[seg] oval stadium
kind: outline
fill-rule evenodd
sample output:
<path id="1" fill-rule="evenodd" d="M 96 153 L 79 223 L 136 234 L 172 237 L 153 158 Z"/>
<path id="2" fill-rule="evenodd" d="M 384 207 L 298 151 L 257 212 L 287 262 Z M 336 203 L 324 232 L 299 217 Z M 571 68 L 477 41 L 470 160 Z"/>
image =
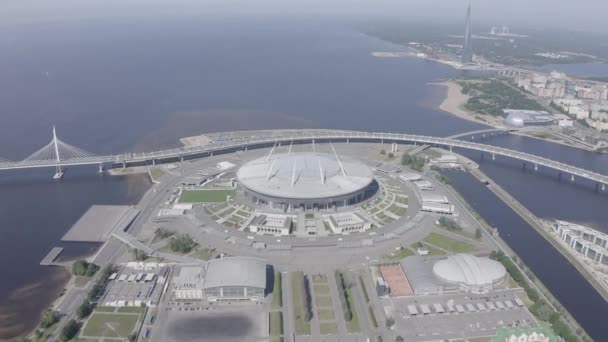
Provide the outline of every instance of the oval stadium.
<path id="1" fill-rule="evenodd" d="M 371 186 L 374 181 L 374 176 L 372 170 L 361 162 L 354 159 L 323 153 L 304 152 L 306 153 L 287 153 L 272 155 L 256 159 L 245 164 L 237 171 L 237 180 L 246 198 L 259 205 L 266 205 L 273 208 L 285 210 L 300 209 L 328 209 L 355 204 L 369 197 L 376 190 Z"/>

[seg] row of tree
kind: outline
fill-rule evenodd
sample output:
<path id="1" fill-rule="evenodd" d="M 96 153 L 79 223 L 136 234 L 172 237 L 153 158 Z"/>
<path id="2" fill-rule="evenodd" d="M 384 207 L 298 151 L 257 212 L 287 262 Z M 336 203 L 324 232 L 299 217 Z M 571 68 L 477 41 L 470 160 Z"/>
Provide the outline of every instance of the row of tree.
<path id="1" fill-rule="evenodd" d="M 537 290 L 533 288 L 524 275 L 511 258 L 507 256 L 501 251 L 493 251 L 489 257 L 502 263 L 505 268 L 510 275 L 525 291 L 528 297 L 534 303 L 530 308 L 530 312 L 543 321 L 551 323 L 552 327 L 556 334 L 557 334 L 567 342 L 572 342 L 581 341 L 577 335 L 581 335 L 582 331 L 573 332 L 569 326 L 561 317 L 560 313 L 554 310 L 540 295 Z"/>
<path id="2" fill-rule="evenodd" d="M 345 321 L 350 322 L 353 317 L 352 310 L 348 296 L 349 296 L 349 292 L 346 290 L 351 288 L 350 282 L 346 279 L 344 274 L 336 270 L 335 275 L 338 291 L 339 297 L 343 311 Z"/>

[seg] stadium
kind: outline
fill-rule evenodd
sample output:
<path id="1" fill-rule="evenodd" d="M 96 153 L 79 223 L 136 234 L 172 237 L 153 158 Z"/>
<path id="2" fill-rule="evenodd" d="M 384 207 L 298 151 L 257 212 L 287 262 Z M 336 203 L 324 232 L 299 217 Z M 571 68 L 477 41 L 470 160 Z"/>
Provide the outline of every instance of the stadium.
<path id="1" fill-rule="evenodd" d="M 303 153 L 285 153 L 265 156 L 246 163 L 237 172 L 237 181 L 245 197 L 257 205 L 265 205 L 269 207 L 286 211 L 297 209 L 329 209 L 357 204 L 373 195 L 376 190 L 373 172 L 369 167 L 359 161 L 353 159 L 325 153 L 301 152 Z"/>

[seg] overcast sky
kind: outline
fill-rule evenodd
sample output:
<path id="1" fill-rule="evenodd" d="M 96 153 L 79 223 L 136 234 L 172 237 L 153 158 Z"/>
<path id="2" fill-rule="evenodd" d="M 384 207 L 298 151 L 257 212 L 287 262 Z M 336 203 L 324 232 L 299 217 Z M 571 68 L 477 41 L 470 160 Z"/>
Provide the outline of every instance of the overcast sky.
<path id="1" fill-rule="evenodd" d="M 195 15 L 201 14 L 230 15 L 336 15 L 349 17 L 368 18 L 381 16 L 394 17 L 420 16 L 429 17 L 457 18 L 463 16 L 469 0 L 1 0 L 0 5 L 0 21 L 27 21 L 44 19 L 73 18 L 94 16 L 184 14 Z M 530 26 L 549 26 L 580 30 L 588 30 L 608 32 L 608 0 L 471 0 L 474 19 L 478 22 L 513 25 L 524 23 Z"/>

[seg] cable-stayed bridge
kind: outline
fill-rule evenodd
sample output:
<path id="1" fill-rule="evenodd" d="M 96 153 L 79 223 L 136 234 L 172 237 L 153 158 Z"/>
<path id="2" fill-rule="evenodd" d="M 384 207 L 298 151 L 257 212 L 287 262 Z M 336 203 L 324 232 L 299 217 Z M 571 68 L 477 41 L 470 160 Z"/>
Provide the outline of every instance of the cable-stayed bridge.
<path id="1" fill-rule="evenodd" d="M 127 166 L 180 161 L 251 148 L 271 147 L 277 144 L 293 143 L 354 142 L 419 144 L 447 148 L 461 148 L 490 154 L 493 160 L 497 155 L 532 164 L 535 170 L 541 165 L 570 175 L 572 180 L 576 177 L 591 180 L 604 189 L 608 182 L 608 176 L 599 173 L 531 154 L 475 142 L 448 138 L 408 134 L 316 129 L 252 131 L 245 135 L 238 135 L 230 133 L 212 134 L 213 140 L 205 146 L 184 147 L 150 152 L 99 156 L 68 144 L 60 140 L 54 129 L 51 142 L 22 161 L 12 161 L 0 160 L 0 170 L 22 169 L 51 167 L 56 168 L 55 178 L 61 178 L 64 168 L 79 165 L 98 165 L 101 172 L 104 167 Z M 483 130 L 457 136 L 467 136 L 475 133 L 492 134 L 506 132 L 498 130 Z"/>

